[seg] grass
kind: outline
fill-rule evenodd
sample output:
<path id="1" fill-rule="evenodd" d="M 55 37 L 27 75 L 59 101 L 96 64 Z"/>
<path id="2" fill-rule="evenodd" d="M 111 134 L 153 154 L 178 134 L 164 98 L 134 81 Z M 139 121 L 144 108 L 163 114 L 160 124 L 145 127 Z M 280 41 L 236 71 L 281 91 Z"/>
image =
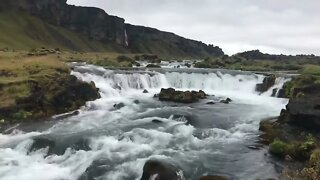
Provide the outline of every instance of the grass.
<path id="1" fill-rule="evenodd" d="M 62 62 L 54 55 L 43 56 L 37 57 L 30 57 L 25 54 L 27 53 L 18 52 L 20 53 L 8 52 L 6 53 L 0 53 L 0 85 L 1 89 L 0 94 L 0 107 L 6 107 L 14 105 L 17 98 L 27 97 L 30 93 L 29 81 L 33 80 L 35 81 L 43 79 L 46 76 L 55 76 L 58 74 L 65 73 L 69 74 L 69 68 L 66 64 Z"/>

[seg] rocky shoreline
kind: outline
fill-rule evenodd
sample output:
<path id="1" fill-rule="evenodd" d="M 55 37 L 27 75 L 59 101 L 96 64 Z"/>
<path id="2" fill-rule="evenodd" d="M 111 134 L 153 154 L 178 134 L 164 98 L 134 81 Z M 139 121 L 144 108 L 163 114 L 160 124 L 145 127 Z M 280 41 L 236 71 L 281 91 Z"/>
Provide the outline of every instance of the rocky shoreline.
<path id="1" fill-rule="evenodd" d="M 287 95 L 290 99 L 285 109 L 282 110 L 280 115 L 278 118 L 262 121 L 260 124 L 260 129 L 263 133 L 261 136 L 261 142 L 269 146 L 269 152 L 276 157 L 288 163 L 288 165 L 296 163 L 300 163 L 304 164 L 304 168 L 298 171 L 294 170 L 285 169 L 282 174 L 282 178 L 286 179 L 313 179 L 319 177 L 320 173 L 319 169 L 320 165 L 320 148 L 319 144 L 320 116 L 320 92 L 319 94 L 320 85 L 307 81 L 303 81 L 309 84 L 297 84 L 297 78 L 299 83 L 302 77 L 297 77 L 283 86 L 287 91 Z"/>

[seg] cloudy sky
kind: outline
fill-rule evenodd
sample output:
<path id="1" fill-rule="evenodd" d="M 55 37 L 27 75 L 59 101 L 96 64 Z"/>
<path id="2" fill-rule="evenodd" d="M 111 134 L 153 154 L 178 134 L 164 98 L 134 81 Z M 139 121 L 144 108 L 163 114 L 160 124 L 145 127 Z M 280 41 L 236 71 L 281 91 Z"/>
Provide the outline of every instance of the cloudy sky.
<path id="1" fill-rule="evenodd" d="M 127 23 L 154 27 L 165 31 L 169 31 L 188 38 L 199 40 L 206 43 L 220 46 L 226 53 L 231 54 L 246 50 L 259 49 L 265 52 L 272 53 L 295 54 L 315 54 L 320 55 L 320 0 L 218 0 L 68 0 L 69 4 L 98 7 L 103 9 L 109 14 L 116 15 L 125 18 Z"/>

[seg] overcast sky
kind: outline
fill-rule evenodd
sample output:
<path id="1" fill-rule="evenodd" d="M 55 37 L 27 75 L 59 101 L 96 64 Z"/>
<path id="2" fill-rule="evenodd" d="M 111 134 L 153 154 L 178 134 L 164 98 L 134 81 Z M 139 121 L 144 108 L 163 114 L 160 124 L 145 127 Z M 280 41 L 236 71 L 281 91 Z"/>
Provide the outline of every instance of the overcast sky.
<path id="1" fill-rule="evenodd" d="M 98 7 L 103 9 L 109 14 L 116 15 L 125 18 L 126 22 L 132 24 L 148 26 L 167 31 L 192 39 L 199 40 L 208 44 L 213 44 L 219 46 L 228 54 L 232 54 L 246 50 L 259 49 L 264 52 L 272 53 L 295 54 L 315 54 L 320 55 L 320 0 L 68 0 L 69 4 Z"/>

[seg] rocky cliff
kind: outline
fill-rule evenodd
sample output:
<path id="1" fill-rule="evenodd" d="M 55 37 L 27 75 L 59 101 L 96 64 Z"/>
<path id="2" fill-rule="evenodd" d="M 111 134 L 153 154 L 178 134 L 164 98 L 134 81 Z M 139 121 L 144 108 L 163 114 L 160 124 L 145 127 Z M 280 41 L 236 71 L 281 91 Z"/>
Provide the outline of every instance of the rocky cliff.
<path id="1" fill-rule="evenodd" d="M 95 40 L 106 42 L 113 42 L 122 45 L 126 46 L 126 37 L 124 19 L 117 17 L 109 15 L 102 10 L 97 8 L 81 7 L 72 6 L 67 4 L 66 0 L 18 0 L 13 2 L 5 3 L 8 7 L 14 7 L 26 11 L 32 15 L 38 17 L 44 21 L 54 25 L 63 27 L 73 31 L 79 32 L 84 34 Z M 4 1 L 9 1 L 7 0 L 1 0 Z"/>
<path id="2" fill-rule="evenodd" d="M 126 24 L 124 19 L 114 16 L 109 15 L 104 11 L 100 9 L 91 7 L 79 7 L 67 4 L 67 0 L 0 0 L 0 12 L 13 10 L 26 12 L 31 15 L 40 19 L 44 22 L 58 27 L 62 27 L 68 30 L 80 33 L 93 40 L 108 44 L 112 43 L 126 48 L 128 52 L 137 53 L 150 53 L 172 57 L 197 57 L 220 56 L 224 54 L 220 48 L 212 45 L 207 45 L 201 42 L 191 40 L 175 35 L 176 34 L 161 31 L 151 28 Z"/>

